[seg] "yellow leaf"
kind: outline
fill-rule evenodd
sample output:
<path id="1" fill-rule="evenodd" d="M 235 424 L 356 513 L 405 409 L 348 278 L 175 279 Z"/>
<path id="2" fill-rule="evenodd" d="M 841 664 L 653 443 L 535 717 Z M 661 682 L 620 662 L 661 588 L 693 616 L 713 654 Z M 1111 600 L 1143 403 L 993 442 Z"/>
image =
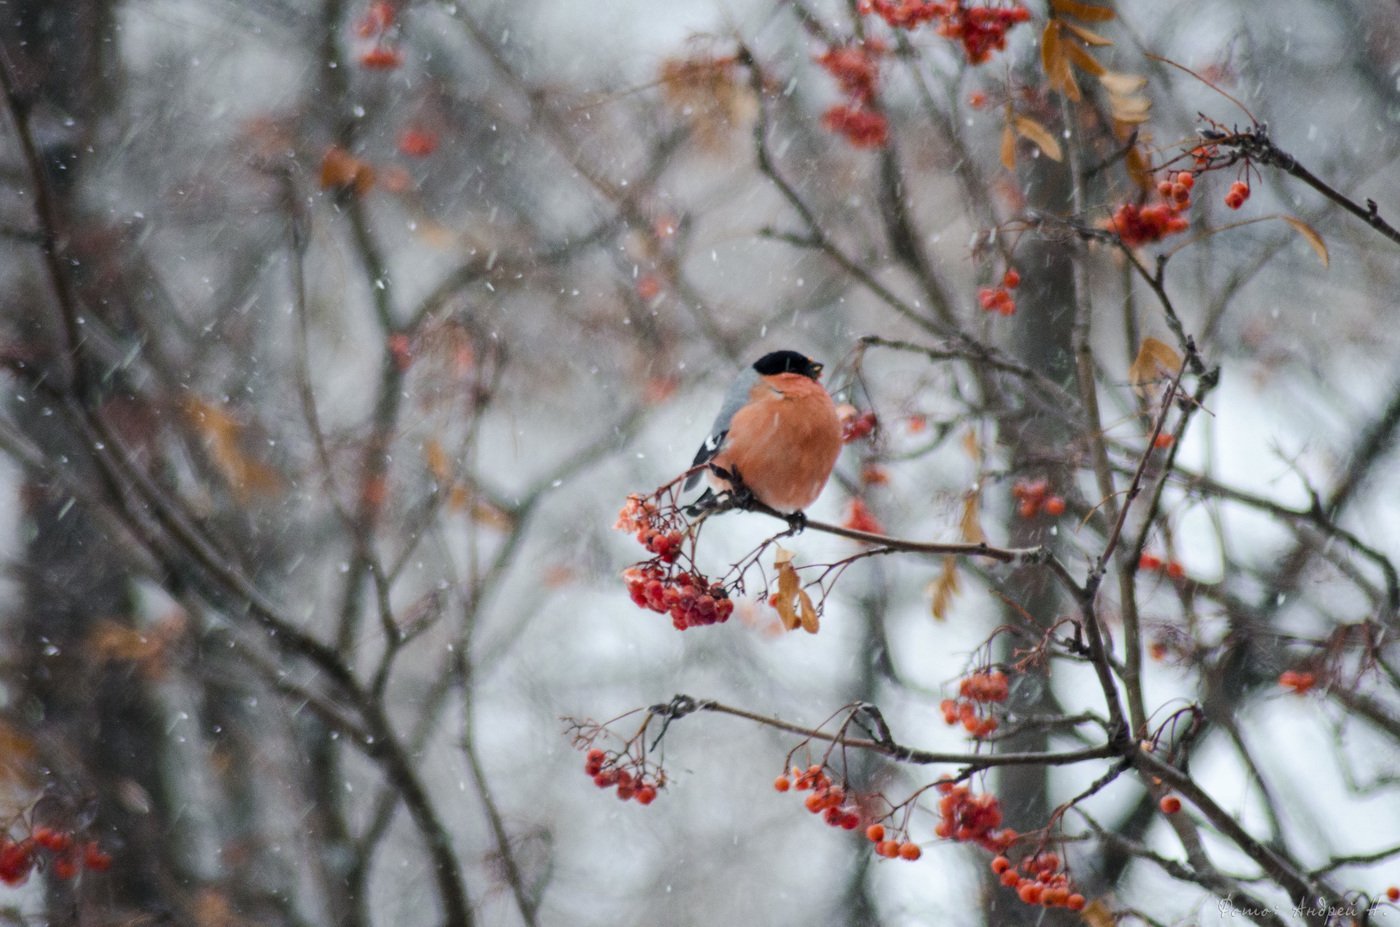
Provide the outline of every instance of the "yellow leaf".
<path id="1" fill-rule="evenodd" d="M 1324 267 L 1329 266 L 1329 256 L 1327 247 L 1320 234 L 1305 222 L 1297 217 L 1283 216 L 1281 218 L 1303 236 L 1316 253 Z"/>
<path id="2" fill-rule="evenodd" d="M 1062 25 L 1075 34 L 1080 40 L 1089 45 L 1094 46 L 1108 46 L 1114 44 L 1113 41 L 1088 29 L 1066 21 Z"/>
<path id="3" fill-rule="evenodd" d="M 1000 162 L 1007 171 L 1015 171 L 1015 134 L 1009 122 L 1004 127 L 1001 139 L 1000 152 Z"/>
<path id="4" fill-rule="evenodd" d="M 1114 19 L 1116 14 L 1112 8 L 1096 6 L 1076 0 L 1051 0 L 1051 7 L 1055 12 L 1086 21 L 1095 22 L 1105 22 Z"/>
<path id="5" fill-rule="evenodd" d="M 1061 161 L 1063 156 L 1061 148 L 1058 141 L 1048 129 L 1034 119 L 1021 115 L 1013 116 L 1013 122 L 1016 132 L 1037 146 L 1045 156 L 1056 162 Z"/>
<path id="6" fill-rule="evenodd" d="M 1143 340 L 1138 353 L 1128 371 L 1129 382 L 1136 393 L 1141 396 L 1145 396 L 1149 388 L 1163 379 L 1174 377 L 1182 366 L 1181 357 L 1172 347 L 1157 339 L 1150 337 Z"/>
<path id="7" fill-rule="evenodd" d="M 1095 77 L 1102 75 L 1106 69 L 1081 46 L 1072 42 L 1064 42 L 1063 47 L 1065 52 L 1069 59 L 1083 71 Z"/>
<path id="8" fill-rule="evenodd" d="M 944 558 L 942 569 L 939 576 L 929 585 L 932 593 L 932 616 L 940 622 L 946 619 L 948 607 L 960 588 L 957 567 L 956 558 L 950 556 Z"/>
<path id="9" fill-rule="evenodd" d="M 801 607 L 801 627 L 810 634 L 816 634 L 819 629 L 819 617 L 810 597 L 805 590 L 799 588 L 799 596 Z"/>

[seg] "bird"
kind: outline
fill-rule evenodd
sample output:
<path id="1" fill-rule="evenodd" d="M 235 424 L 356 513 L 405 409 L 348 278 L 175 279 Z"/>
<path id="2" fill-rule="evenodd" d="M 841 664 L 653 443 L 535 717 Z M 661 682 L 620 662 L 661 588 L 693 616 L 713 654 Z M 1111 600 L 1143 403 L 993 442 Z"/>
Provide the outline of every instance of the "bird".
<path id="1" fill-rule="evenodd" d="M 819 496 L 833 470 L 842 445 L 841 427 L 833 400 L 819 380 L 824 365 L 794 350 L 782 350 L 765 354 L 734 380 L 710 431 L 695 457 L 684 490 L 689 491 L 707 470 L 712 486 L 687 509 L 692 515 L 716 505 L 716 490 L 732 494 L 742 508 L 749 498 L 794 519 Z"/>

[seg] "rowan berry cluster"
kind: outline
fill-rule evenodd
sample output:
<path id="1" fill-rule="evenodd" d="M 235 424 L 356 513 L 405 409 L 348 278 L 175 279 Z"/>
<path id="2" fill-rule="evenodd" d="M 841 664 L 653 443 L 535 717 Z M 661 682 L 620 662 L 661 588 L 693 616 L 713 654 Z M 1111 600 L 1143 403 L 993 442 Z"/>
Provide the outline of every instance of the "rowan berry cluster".
<path id="1" fill-rule="evenodd" d="M 1183 214 L 1190 206 L 1190 192 L 1195 180 L 1190 172 L 1182 171 L 1159 183 L 1157 190 L 1163 201 L 1148 205 L 1141 205 L 1131 202 L 1120 205 L 1106 224 L 1106 228 L 1117 235 L 1126 247 L 1135 248 L 1187 230 L 1189 223 Z"/>
<path id="2" fill-rule="evenodd" d="M 992 852 L 1003 853 L 1015 842 L 1019 835 L 1011 828 L 1001 829 L 1002 817 L 998 799 L 991 794 L 973 794 L 968 786 L 956 784 L 946 780 L 938 783 L 936 790 L 942 794 L 939 804 L 940 821 L 935 828 L 935 834 L 941 838 L 974 843 Z"/>
<path id="3" fill-rule="evenodd" d="M 1148 553 L 1144 553 L 1140 556 L 1138 566 L 1140 571 L 1147 572 L 1156 572 L 1164 574 L 1172 580 L 1182 580 L 1185 575 L 1184 567 L 1180 562 L 1173 560 L 1164 561 L 1158 556 Z"/>
<path id="4" fill-rule="evenodd" d="M 1006 676 L 998 670 L 972 674 L 961 681 L 958 699 L 944 699 L 940 705 L 946 724 L 953 725 L 960 723 L 970 735 L 976 738 L 986 737 L 997 729 L 998 721 L 992 714 L 991 704 L 1005 702 L 1009 694 L 1009 684 Z"/>
<path id="5" fill-rule="evenodd" d="M 680 516 L 674 511 L 665 514 L 654 499 L 633 494 L 629 496 L 614 525 L 616 529 L 630 532 L 653 555 L 651 559 L 637 564 L 624 571 L 623 578 L 633 602 L 640 607 L 670 616 L 677 630 L 726 622 L 732 613 L 734 605 L 724 585 L 712 582 L 692 566 L 688 569 L 678 566 L 685 535 L 679 528 Z"/>
<path id="6" fill-rule="evenodd" d="M 1251 190 L 1249 185 L 1243 181 L 1235 181 L 1229 189 L 1225 197 L 1225 203 L 1230 209 L 1237 210 L 1241 208 L 1250 195 Z"/>
<path id="7" fill-rule="evenodd" d="M 391 35 L 396 28 L 397 12 L 393 4 L 384 0 L 376 0 L 369 4 L 364 14 L 356 21 L 355 32 L 361 39 L 372 40 L 371 44 L 361 52 L 358 59 L 361 66 L 372 70 L 391 70 L 402 65 L 402 54 L 392 42 Z"/>
<path id="8" fill-rule="evenodd" d="M 662 614 L 669 614 L 676 629 L 681 630 L 727 622 L 735 605 L 722 584 L 708 582 L 707 578 L 696 572 L 675 571 L 654 563 L 629 568 L 623 575 L 630 597 L 637 606 Z"/>
<path id="9" fill-rule="evenodd" d="M 1005 49 L 1005 34 L 1013 25 L 1030 20 L 1030 11 L 1016 3 L 1003 6 L 969 6 L 961 0 L 862 0 L 858 8 L 862 14 L 877 14 L 893 28 L 913 29 L 922 24 L 938 20 L 937 33 L 942 36 L 960 42 L 970 63 L 976 65 L 986 62 L 993 52 Z"/>
<path id="10" fill-rule="evenodd" d="M 1024 859 L 1017 865 L 1004 855 L 999 855 L 992 860 L 991 867 L 1003 885 L 1014 889 L 1022 903 L 1047 907 L 1063 907 L 1073 911 L 1080 911 L 1086 906 L 1086 898 L 1081 894 L 1074 891 L 1069 876 L 1062 868 L 1058 854 L 1051 852 L 1042 852 Z"/>
<path id="11" fill-rule="evenodd" d="M 849 405 L 844 405 L 838 409 L 842 432 L 842 441 L 846 444 L 868 437 L 874 433 L 878 426 L 878 417 L 873 410 L 860 411 Z"/>
<path id="12" fill-rule="evenodd" d="M 1019 480 L 1013 485 L 1012 492 L 1017 502 L 1017 513 L 1019 517 L 1027 519 L 1032 518 L 1041 513 L 1056 518 L 1065 512 L 1066 504 L 1062 496 L 1049 493 L 1049 482 L 1043 478 L 1032 481 Z"/>
<path id="13" fill-rule="evenodd" d="M 46 867 L 59 879 L 72 879 L 84 870 L 99 872 L 109 869 L 113 859 L 95 840 L 79 840 L 73 833 L 45 826 L 34 827 L 28 837 L 16 840 L 8 836 L 0 838 L 0 882 L 10 886 L 22 885 L 36 868 Z"/>
<path id="14" fill-rule="evenodd" d="M 855 497 L 850 500 L 846 518 L 842 521 L 842 527 L 852 530 L 875 534 L 885 534 L 885 528 L 860 497 Z"/>
<path id="15" fill-rule="evenodd" d="M 888 834 L 884 825 L 879 823 L 874 823 L 867 827 L 865 833 L 868 840 L 875 844 L 875 854 L 884 858 L 915 861 L 922 857 L 922 850 L 918 845 L 907 838 L 907 834 L 901 836 L 905 839 L 894 839 Z"/>
<path id="16" fill-rule="evenodd" d="M 984 287 L 978 290 L 978 298 L 979 304 L 984 311 L 997 313 L 1007 316 L 1014 314 L 1016 304 L 1011 292 L 1019 286 L 1020 280 L 1020 274 L 1013 267 L 1005 272 L 1001 284 L 996 287 Z"/>
<path id="17" fill-rule="evenodd" d="M 1280 685 L 1291 690 L 1296 694 L 1301 695 L 1305 694 L 1317 684 L 1317 675 L 1310 671 L 1299 671 L 1290 669 L 1282 672 L 1278 679 Z"/>
<path id="18" fill-rule="evenodd" d="M 858 807 L 850 801 L 851 797 L 844 786 L 834 784 L 821 764 L 813 764 L 805 770 L 793 766 L 789 776 L 779 776 L 774 783 L 775 790 L 785 792 L 791 789 L 810 792 L 803 803 L 809 812 L 820 815 L 828 825 L 854 831 L 861 824 L 862 818 Z"/>
<path id="19" fill-rule="evenodd" d="M 875 97 L 878 84 L 878 57 L 886 51 L 884 45 L 872 39 L 860 44 L 834 47 L 816 58 L 817 62 L 834 77 L 848 98 L 847 103 L 831 107 L 823 114 L 822 123 L 829 131 L 845 136 L 852 145 L 859 148 L 882 148 L 888 140 L 888 120 L 878 109 Z"/>
<path id="20" fill-rule="evenodd" d="M 652 803 L 658 795 L 660 788 L 664 787 L 664 773 L 650 774 L 628 754 L 610 754 L 602 749 L 594 747 L 587 751 L 584 770 L 599 788 L 616 788 L 619 800 L 635 800 L 644 806 Z"/>

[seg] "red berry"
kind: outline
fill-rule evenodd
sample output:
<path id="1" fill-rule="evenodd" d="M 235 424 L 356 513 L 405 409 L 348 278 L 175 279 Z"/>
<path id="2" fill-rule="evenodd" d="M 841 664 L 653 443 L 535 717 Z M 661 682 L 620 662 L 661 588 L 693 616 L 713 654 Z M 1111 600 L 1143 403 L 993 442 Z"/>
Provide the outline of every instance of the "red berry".
<path id="1" fill-rule="evenodd" d="M 1178 813 L 1182 807 L 1182 803 L 1179 797 L 1173 795 L 1169 795 L 1162 798 L 1159 803 L 1160 810 L 1165 814 L 1170 815 Z"/>
<path id="2" fill-rule="evenodd" d="M 791 781 L 785 776 L 780 776 L 775 779 L 773 784 L 776 791 L 781 792 L 787 792 L 791 787 Z"/>
<path id="3" fill-rule="evenodd" d="M 1065 513 L 1066 507 L 1065 500 L 1059 496 L 1050 496 L 1045 502 L 1043 507 L 1046 514 L 1053 517 L 1057 517 Z"/>
<path id="4" fill-rule="evenodd" d="M 1150 554 L 1145 553 L 1141 555 L 1139 562 L 1139 569 L 1146 571 L 1155 571 L 1160 569 L 1162 565 L 1160 558 Z"/>
<path id="5" fill-rule="evenodd" d="M 657 796 L 657 791 L 654 787 L 647 785 L 637 790 L 635 794 L 636 801 L 645 806 L 651 804 Z"/>
<path id="6" fill-rule="evenodd" d="M 87 869 L 100 872 L 109 869 L 112 863 L 111 855 L 102 850 L 96 841 L 90 841 L 83 847 L 83 864 Z"/>
<path id="7" fill-rule="evenodd" d="M 1002 282 L 1004 287 L 1008 289 L 1014 289 L 1018 287 L 1021 281 L 1021 277 L 1018 271 L 1014 268 L 1008 268 L 1005 273 Z"/>
<path id="8" fill-rule="evenodd" d="M 1011 862 L 1006 856 L 996 856 L 991 863 L 991 869 L 995 874 L 1000 875 L 1011 869 Z"/>
<path id="9" fill-rule="evenodd" d="M 1065 905 L 1069 910 L 1075 911 L 1079 911 L 1083 910 L 1086 904 L 1086 899 L 1082 894 L 1074 893 L 1067 898 Z"/>
<path id="10" fill-rule="evenodd" d="M 1400 901 L 1400 887 L 1395 886 L 1391 886 L 1386 889 L 1385 894 L 1388 900 L 1393 902 Z"/>
<path id="11" fill-rule="evenodd" d="M 62 832 L 46 826 L 40 826 L 33 829 L 32 839 L 38 846 L 55 853 L 66 851 L 72 844 L 72 835 Z"/>

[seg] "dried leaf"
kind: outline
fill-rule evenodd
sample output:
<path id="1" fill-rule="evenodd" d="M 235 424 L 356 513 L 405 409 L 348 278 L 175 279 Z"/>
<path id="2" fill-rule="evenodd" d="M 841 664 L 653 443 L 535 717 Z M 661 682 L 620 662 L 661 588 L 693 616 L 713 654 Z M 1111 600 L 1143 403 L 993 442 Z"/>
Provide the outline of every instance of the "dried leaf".
<path id="1" fill-rule="evenodd" d="M 1082 41 L 1091 46 L 1109 46 L 1114 44 L 1113 41 L 1086 28 L 1067 21 L 1064 21 L 1063 26 L 1068 29 Z"/>
<path id="2" fill-rule="evenodd" d="M 280 475 L 271 468 L 248 457 L 243 451 L 245 427 L 227 411 L 192 395 L 183 402 L 186 416 L 203 440 L 212 461 L 240 501 L 245 502 L 253 495 L 272 493 L 280 490 L 282 483 Z"/>
<path id="3" fill-rule="evenodd" d="M 1000 151 L 1000 162 L 1007 171 L 1015 171 L 1015 134 L 1009 122 L 1004 127 L 1001 140 Z"/>
<path id="4" fill-rule="evenodd" d="M 35 781 L 37 770 L 34 768 L 38 755 L 34 740 L 15 726 L 0 719 L 0 784 L 30 785 Z"/>
<path id="5" fill-rule="evenodd" d="M 1075 102 L 1079 101 L 1082 96 L 1071 67 L 1060 32 L 1062 24 L 1059 20 L 1049 19 L 1042 34 L 1041 45 L 1042 64 L 1048 83 L 1052 89 L 1058 90 L 1068 99 Z"/>
<path id="6" fill-rule="evenodd" d="M 980 465 L 982 461 L 982 452 L 981 445 L 975 428 L 968 428 L 963 436 L 962 443 L 962 447 L 974 464 Z"/>
<path id="7" fill-rule="evenodd" d="M 1152 104 L 1150 98 L 1141 95 L 1125 96 L 1110 94 L 1109 102 L 1111 115 L 1113 119 L 1120 123 L 1136 125 L 1146 122 L 1150 117 L 1150 112 Z"/>
<path id="8" fill-rule="evenodd" d="M 1174 377 L 1182 366 L 1181 357 L 1172 347 L 1157 339 L 1150 337 L 1143 340 L 1138 353 L 1128 371 L 1128 379 L 1134 390 L 1139 396 L 1146 396 L 1149 388 L 1165 378 Z"/>
<path id="9" fill-rule="evenodd" d="M 1320 234 L 1304 221 L 1296 217 L 1288 216 L 1282 216 L 1281 218 L 1303 236 L 1318 256 L 1324 267 L 1329 267 L 1329 256 L 1328 249 Z"/>
<path id="10" fill-rule="evenodd" d="M 935 620 L 942 621 L 946 619 L 949 605 L 960 590 L 956 558 L 950 556 L 944 558 L 940 574 L 930 585 L 932 596 L 932 614 Z"/>
<path id="11" fill-rule="evenodd" d="M 1126 167 L 1132 180 L 1143 190 L 1150 190 L 1154 188 L 1155 183 L 1149 162 L 1139 146 L 1134 145 L 1128 150 L 1125 160 Z"/>
<path id="12" fill-rule="evenodd" d="M 774 567 L 778 572 L 778 588 L 775 598 L 775 606 L 785 629 L 791 631 L 800 626 L 809 633 L 817 633 L 819 626 L 819 617 L 813 602 L 807 592 L 802 588 L 800 579 L 793 564 L 794 552 L 778 547 L 775 554 Z"/>
<path id="13" fill-rule="evenodd" d="M 1094 899 L 1088 903 L 1082 911 L 1080 916 L 1088 927 L 1115 927 L 1116 921 L 1112 911 L 1102 899 Z"/>
<path id="14" fill-rule="evenodd" d="M 1065 42 L 1062 47 L 1070 60 L 1083 71 L 1095 77 L 1102 75 L 1106 69 L 1081 46 L 1073 42 Z"/>
<path id="15" fill-rule="evenodd" d="M 1105 22 L 1114 19 L 1116 15 L 1112 8 L 1096 6 L 1076 0 L 1051 0 L 1050 7 L 1057 13 L 1083 20 L 1093 22 Z"/>
<path id="16" fill-rule="evenodd" d="M 1013 116 L 1013 122 L 1016 132 L 1037 146 L 1045 156 L 1056 162 L 1062 161 L 1063 154 L 1059 142 L 1047 128 L 1035 120 L 1022 115 Z"/>
<path id="17" fill-rule="evenodd" d="M 1146 87 L 1147 80 L 1144 76 L 1119 72 L 1107 71 L 1098 76 L 1099 81 L 1110 94 L 1125 96 L 1136 94 Z"/>
<path id="18" fill-rule="evenodd" d="M 320 171 L 320 184 L 323 189 L 350 189 L 358 196 L 363 196 L 371 190 L 375 181 L 374 170 L 369 164 L 352 155 L 344 149 L 333 145 L 324 153 Z"/>
<path id="19" fill-rule="evenodd" d="M 430 473 L 439 484 L 448 484 L 451 480 L 451 465 L 447 454 L 439 441 L 434 438 L 429 438 L 424 442 L 423 451 L 425 463 Z"/>
<path id="20" fill-rule="evenodd" d="M 980 494 L 975 491 L 970 491 L 964 495 L 962 513 L 960 521 L 960 531 L 962 539 L 967 543 L 983 543 L 986 537 L 980 525 Z"/>

